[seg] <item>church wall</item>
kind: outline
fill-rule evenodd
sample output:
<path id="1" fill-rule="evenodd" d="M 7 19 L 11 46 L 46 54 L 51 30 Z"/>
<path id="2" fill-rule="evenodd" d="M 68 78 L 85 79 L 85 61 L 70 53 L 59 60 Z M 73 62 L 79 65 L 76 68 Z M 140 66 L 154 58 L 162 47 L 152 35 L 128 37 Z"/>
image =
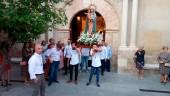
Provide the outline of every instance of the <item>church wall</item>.
<path id="1" fill-rule="evenodd" d="M 139 7 L 138 28 L 137 33 L 138 31 L 137 38 L 137 45 L 144 45 L 146 49 L 147 49 L 149 54 L 153 54 L 161 49 L 161 47 L 166 45 L 170 46 L 170 38 L 169 40 L 170 32 L 170 11 L 169 13 L 170 5 L 170 0 L 139 0 Z"/>
<path id="2" fill-rule="evenodd" d="M 156 59 L 158 54 L 161 49 L 162 46 L 169 46 L 170 48 L 170 38 L 169 40 L 170 32 L 170 27 L 169 29 L 170 23 L 170 11 L 169 13 L 170 5 L 170 0 L 139 0 L 138 20 L 137 31 L 137 46 L 144 46 L 146 51 L 146 57 L 145 55 L 146 61 L 146 63 L 157 63 Z"/>

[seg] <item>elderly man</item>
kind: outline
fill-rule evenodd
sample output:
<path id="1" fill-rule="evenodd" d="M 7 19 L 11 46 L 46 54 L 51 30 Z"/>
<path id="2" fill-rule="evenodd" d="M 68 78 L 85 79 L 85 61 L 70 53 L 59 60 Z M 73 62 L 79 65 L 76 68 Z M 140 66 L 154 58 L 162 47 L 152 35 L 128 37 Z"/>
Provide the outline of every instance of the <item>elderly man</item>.
<path id="1" fill-rule="evenodd" d="M 41 44 L 36 44 L 35 47 L 35 52 L 31 57 L 28 62 L 29 66 L 28 68 L 30 76 L 30 78 L 33 82 L 33 88 L 34 88 L 32 96 L 38 96 L 40 90 L 40 96 L 45 96 L 45 81 L 44 77 L 43 64 L 42 55 L 41 57 L 42 48 Z"/>

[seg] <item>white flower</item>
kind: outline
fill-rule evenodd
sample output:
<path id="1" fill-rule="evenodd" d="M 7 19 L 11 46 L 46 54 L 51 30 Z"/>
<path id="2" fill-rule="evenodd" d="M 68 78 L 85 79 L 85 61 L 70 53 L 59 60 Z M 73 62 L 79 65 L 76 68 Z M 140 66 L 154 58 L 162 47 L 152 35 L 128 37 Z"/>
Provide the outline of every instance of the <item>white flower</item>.
<path id="1" fill-rule="evenodd" d="M 82 32 L 80 36 L 80 38 L 78 38 L 77 42 L 78 40 L 78 42 L 86 45 L 90 45 L 95 44 L 102 40 L 102 35 L 98 33 L 90 34 L 88 33 L 90 32 L 84 33 L 86 32 Z"/>

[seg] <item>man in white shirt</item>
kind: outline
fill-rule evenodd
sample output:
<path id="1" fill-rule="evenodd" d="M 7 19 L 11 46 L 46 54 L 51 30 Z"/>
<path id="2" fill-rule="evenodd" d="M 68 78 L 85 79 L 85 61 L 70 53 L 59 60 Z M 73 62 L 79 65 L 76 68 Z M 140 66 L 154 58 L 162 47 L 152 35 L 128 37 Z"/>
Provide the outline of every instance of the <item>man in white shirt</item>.
<path id="1" fill-rule="evenodd" d="M 93 74 L 96 74 L 96 83 L 97 87 L 100 87 L 99 80 L 99 72 L 101 64 L 100 55 L 100 53 L 102 49 L 96 45 L 93 45 L 93 47 L 90 52 L 90 55 L 92 55 L 92 65 L 90 74 L 89 81 L 86 85 L 88 86 L 91 82 Z"/>
<path id="2" fill-rule="evenodd" d="M 65 70 L 64 75 L 67 75 L 68 67 L 69 69 L 69 64 L 71 56 L 71 51 L 72 49 L 71 44 L 71 40 L 69 39 L 68 38 L 67 45 L 65 45 L 64 52 L 64 72 Z"/>
<path id="3" fill-rule="evenodd" d="M 110 72 L 110 68 L 111 64 L 110 66 L 110 60 L 112 56 L 112 49 L 110 45 L 107 44 L 109 43 L 105 43 L 105 46 L 107 50 L 106 51 L 107 55 L 106 56 L 106 71 L 109 72 Z"/>
<path id="4" fill-rule="evenodd" d="M 100 47 L 101 47 L 102 51 L 101 50 L 100 55 L 101 59 L 100 57 L 101 61 L 101 65 L 102 63 L 101 68 L 101 74 L 103 77 L 104 73 L 104 72 L 106 68 L 106 62 L 107 52 L 107 48 L 104 46 L 105 42 L 103 41 Z"/>
<path id="5" fill-rule="evenodd" d="M 77 84 L 78 82 L 77 83 L 78 75 L 78 66 L 80 62 L 80 53 L 81 55 L 80 51 L 79 47 L 78 49 L 75 43 L 72 43 L 72 49 L 71 54 L 71 58 L 69 67 L 70 71 L 70 80 L 67 81 L 67 83 L 71 83 L 73 79 L 72 80 L 73 76 L 73 71 L 75 68 L 75 79 L 74 83 Z"/>
<path id="6" fill-rule="evenodd" d="M 41 55 L 42 49 L 42 48 L 41 44 L 36 44 L 35 47 L 35 52 L 31 57 L 28 62 L 29 66 L 28 64 L 28 70 L 30 75 L 30 79 L 32 80 L 34 84 L 33 83 L 34 88 L 32 96 L 38 96 L 39 92 L 40 89 L 40 96 L 45 96 L 45 81 L 44 77 L 43 64 L 43 60 Z"/>
<path id="7" fill-rule="evenodd" d="M 51 60 L 50 64 L 51 62 L 50 68 L 49 81 L 48 86 L 49 86 L 54 82 L 59 83 L 58 78 L 58 70 L 60 62 L 61 56 L 62 55 L 61 52 L 59 44 L 56 49 L 55 44 L 52 44 L 52 47 L 49 51 L 47 55 L 50 60 L 51 58 L 50 62 Z"/>

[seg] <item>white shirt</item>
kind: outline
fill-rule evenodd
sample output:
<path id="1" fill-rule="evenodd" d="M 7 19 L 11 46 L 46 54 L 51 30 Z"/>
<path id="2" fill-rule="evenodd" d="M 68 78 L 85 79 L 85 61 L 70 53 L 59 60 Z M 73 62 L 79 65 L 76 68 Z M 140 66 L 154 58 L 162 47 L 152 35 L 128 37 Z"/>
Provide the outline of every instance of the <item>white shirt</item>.
<path id="1" fill-rule="evenodd" d="M 28 70 L 30 75 L 30 79 L 36 79 L 36 74 L 43 74 L 44 73 L 43 68 L 43 63 L 42 56 L 40 54 L 34 53 L 31 57 L 28 62 Z"/>
<path id="2" fill-rule="evenodd" d="M 107 57 L 107 48 L 104 46 L 101 47 L 102 49 L 101 53 L 100 51 L 101 59 L 101 60 L 104 59 L 108 58 Z"/>
<path id="3" fill-rule="evenodd" d="M 56 48 L 53 48 L 49 49 L 49 50 L 47 54 L 48 58 L 50 55 L 52 59 L 54 61 L 60 61 L 60 58 L 62 54 L 61 50 L 57 50 Z"/>
<path id="4" fill-rule="evenodd" d="M 66 45 L 64 49 L 64 57 L 69 58 L 71 57 L 71 53 L 72 47 L 71 45 Z"/>
<path id="5" fill-rule="evenodd" d="M 82 48 L 81 50 L 82 56 L 89 56 L 90 52 L 90 48 Z"/>
<path id="6" fill-rule="evenodd" d="M 109 45 L 105 47 L 107 48 L 106 54 L 107 52 L 107 57 L 105 58 L 110 59 L 112 56 L 112 49 L 110 45 Z"/>
<path id="7" fill-rule="evenodd" d="M 47 56 L 49 53 L 51 49 L 52 48 L 48 48 L 43 54 L 43 59 L 46 60 L 48 59 L 48 56 Z"/>
<path id="8" fill-rule="evenodd" d="M 70 65 L 77 65 L 80 61 L 80 57 L 78 56 L 80 56 L 78 52 L 76 51 L 78 50 L 71 50 L 71 56 Z"/>
<path id="9" fill-rule="evenodd" d="M 100 52 L 97 52 L 93 55 L 92 56 L 92 66 L 95 67 L 100 67 L 101 65 Z M 92 53 L 92 49 L 90 53 L 92 54 Z"/>

